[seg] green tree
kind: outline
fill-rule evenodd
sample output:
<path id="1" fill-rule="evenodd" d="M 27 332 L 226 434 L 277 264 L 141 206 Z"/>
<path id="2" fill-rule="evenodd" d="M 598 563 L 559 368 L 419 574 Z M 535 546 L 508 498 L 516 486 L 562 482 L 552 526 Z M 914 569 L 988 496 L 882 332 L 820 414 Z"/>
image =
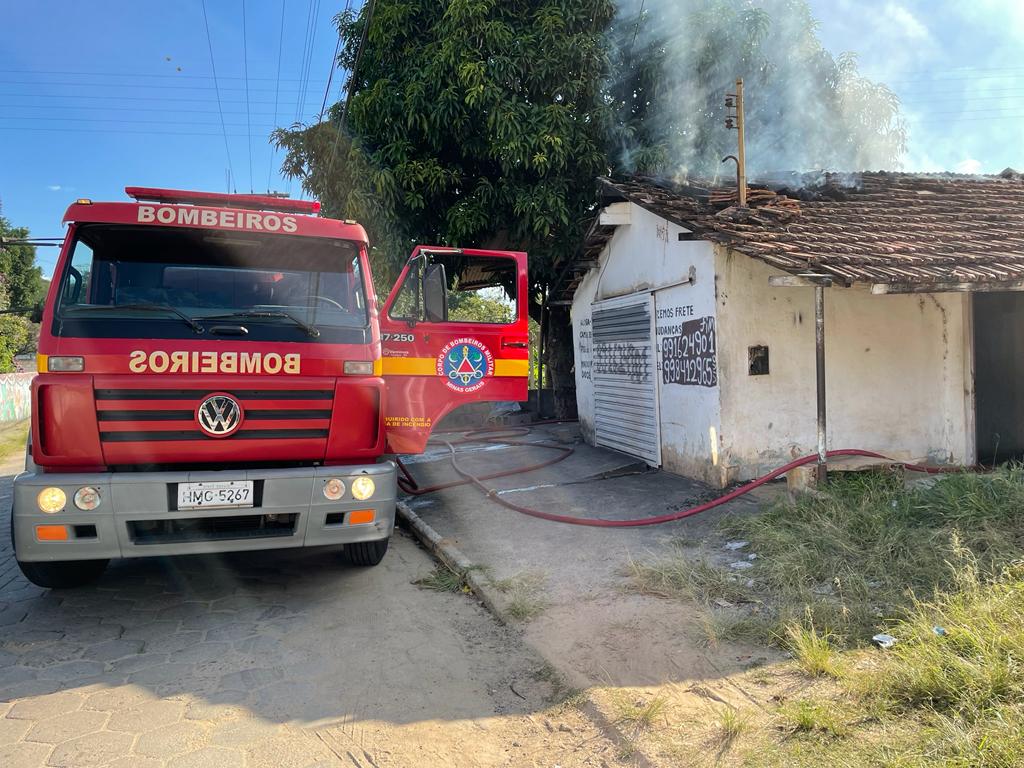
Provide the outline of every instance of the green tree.
<path id="1" fill-rule="evenodd" d="M 337 17 L 344 48 L 338 63 L 353 73 L 348 84 L 351 102 L 333 105 L 329 120 L 313 127 L 276 132 L 275 139 L 286 149 L 285 172 L 301 177 L 305 189 L 320 198 L 328 215 L 358 218 L 375 242 L 374 265 L 384 289 L 415 242 L 521 249 L 530 253 L 531 315 L 539 317 L 540 297 L 564 262 L 579 246 L 593 205 L 594 178 L 608 169 L 604 152 L 608 109 L 603 93 L 607 61 L 604 34 L 614 10 L 610 0 L 378 0 L 366 4 L 360 14 Z M 550 365 L 554 387 L 563 394 L 562 411 L 574 409 L 571 344 L 561 343 Z M 548 327 L 568 340 L 568 314 L 560 309 Z"/>
<path id="2" fill-rule="evenodd" d="M 0 244 L 0 310 L 27 308 L 32 307 L 42 300 L 45 291 L 40 269 L 35 265 L 35 248 L 30 246 Z M 35 328 L 30 322 L 27 315 L 15 314 L 0 314 L 0 373 L 14 371 L 13 359 L 15 355 L 30 351 L 37 336 Z M 0 216 L 0 239 L 16 241 L 26 239 L 29 235 L 28 229 L 12 227 L 8 220 Z"/>
<path id="3" fill-rule="evenodd" d="M 736 152 L 736 134 L 725 127 L 725 95 L 734 92 L 737 77 L 744 79 L 748 176 L 754 179 L 759 173 L 829 169 L 847 171 L 897 168 L 906 147 L 906 129 L 899 113 L 899 100 L 888 87 L 860 76 L 853 53 L 835 58 L 823 48 L 815 33 L 817 24 L 805 0 L 619 0 L 619 12 L 608 36 L 614 77 L 608 86 L 616 117 L 611 126 L 609 157 L 618 170 L 712 178 L 721 173 L 731 179 L 735 166 L 721 166 L 722 157 Z"/>
<path id="4" fill-rule="evenodd" d="M 531 315 L 539 320 L 541 298 L 579 248 L 594 210 L 594 177 L 614 169 L 664 174 L 713 176 L 722 172 L 721 157 L 734 151 L 735 136 L 724 127 L 724 98 L 738 76 L 747 79 L 748 169 L 891 168 L 902 153 L 905 134 L 895 97 L 886 88 L 858 76 L 853 57 L 832 58 L 820 45 L 806 0 L 619 0 L 582 0 L 368 0 L 361 11 L 336 17 L 343 45 L 338 64 L 348 72 L 347 99 L 332 106 L 324 122 L 275 132 L 274 139 L 285 151 L 284 172 L 301 179 L 304 188 L 322 201 L 326 215 L 360 220 L 370 235 L 378 294 L 384 294 L 414 243 L 512 248 L 530 253 Z M 563 416 L 574 411 L 571 332 L 567 310 L 553 307 L 545 325 L 546 370 L 555 389 L 555 412 Z"/>

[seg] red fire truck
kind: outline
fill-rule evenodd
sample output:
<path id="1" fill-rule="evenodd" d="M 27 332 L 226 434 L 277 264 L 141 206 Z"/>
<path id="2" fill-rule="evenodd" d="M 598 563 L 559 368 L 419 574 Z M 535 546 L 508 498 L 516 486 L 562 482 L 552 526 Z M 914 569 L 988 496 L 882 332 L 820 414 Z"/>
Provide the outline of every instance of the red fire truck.
<path id="1" fill-rule="evenodd" d="M 379 307 L 371 279 L 366 232 L 358 223 L 318 217 L 319 203 L 281 198 L 128 187 L 133 202 L 96 203 L 80 198 L 64 214 L 68 230 L 43 312 L 26 471 L 15 479 L 12 530 L 17 561 L 28 579 L 44 587 L 69 587 L 96 579 L 111 558 L 230 552 L 317 545 L 342 545 L 352 564 L 375 565 L 384 557 L 395 520 L 396 466 L 385 455 L 422 452 L 432 429 L 445 414 L 466 402 L 525 400 L 528 362 L 526 253 L 417 246 L 387 300 Z"/>

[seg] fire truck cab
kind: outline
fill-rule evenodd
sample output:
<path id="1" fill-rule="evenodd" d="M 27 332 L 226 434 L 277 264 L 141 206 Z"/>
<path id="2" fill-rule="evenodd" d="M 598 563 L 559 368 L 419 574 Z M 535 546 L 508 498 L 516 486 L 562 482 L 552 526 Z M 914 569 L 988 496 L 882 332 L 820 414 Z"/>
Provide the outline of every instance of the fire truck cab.
<path id="1" fill-rule="evenodd" d="M 128 187 L 133 202 L 74 202 L 65 213 L 67 233 L 43 310 L 26 471 L 15 478 L 11 529 L 17 561 L 28 579 L 43 587 L 70 587 L 96 579 L 112 558 L 231 552 L 318 545 L 342 545 L 350 563 L 375 566 L 383 557 L 395 522 L 396 466 L 385 455 L 422 452 L 433 427 L 446 413 L 468 402 L 525 400 L 528 368 L 526 253 L 417 246 L 387 300 L 379 306 L 371 278 L 366 231 L 357 223 L 319 217 L 319 203 L 281 198 Z"/>

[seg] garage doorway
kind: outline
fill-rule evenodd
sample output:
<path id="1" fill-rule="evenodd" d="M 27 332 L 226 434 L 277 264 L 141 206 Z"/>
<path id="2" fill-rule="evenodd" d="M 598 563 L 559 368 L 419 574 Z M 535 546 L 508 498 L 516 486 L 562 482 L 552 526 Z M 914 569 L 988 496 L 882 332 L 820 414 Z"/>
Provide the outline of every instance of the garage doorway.
<path id="1" fill-rule="evenodd" d="M 994 292 L 973 294 L 973 310 L 977 457 L 980 464 L 991 464 L 1024 458 L 1024 292 Z"/>

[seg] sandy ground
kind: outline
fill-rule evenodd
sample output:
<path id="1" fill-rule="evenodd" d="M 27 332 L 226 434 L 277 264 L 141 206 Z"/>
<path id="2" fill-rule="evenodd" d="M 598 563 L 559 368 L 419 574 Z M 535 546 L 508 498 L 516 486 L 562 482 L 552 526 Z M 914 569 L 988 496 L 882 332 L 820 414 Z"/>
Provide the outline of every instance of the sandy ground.
<path id="1" fill-rule="evenodd" d="M 434 562 L 409 536 L 399 533 L 381 566 L 359 570 L 340 563 L 337 551 L 313 550 L 254 554 L 243 557 L 201 557 L 123 561 L 112 566 L 97 586 L 71 591 L 46 591 L 25 583 L 11 558 L 6 518 L 0 526 L 0 764 L 6 768 L 107 765 L 142 766 L 342 766 L 360 768 L 395 766 L 607 766 L 617 764 L 620 749 L 578 708 L 553 703 L 562 696 L 541 656 L 523 641 L 518 630 L 501 625 L 471 595 L 429 592 L 410 583 L 433 569 Z M 0 509 L 9 508 L 11 476 L 21 463 L 13 457 L 0 470 Z"/>

